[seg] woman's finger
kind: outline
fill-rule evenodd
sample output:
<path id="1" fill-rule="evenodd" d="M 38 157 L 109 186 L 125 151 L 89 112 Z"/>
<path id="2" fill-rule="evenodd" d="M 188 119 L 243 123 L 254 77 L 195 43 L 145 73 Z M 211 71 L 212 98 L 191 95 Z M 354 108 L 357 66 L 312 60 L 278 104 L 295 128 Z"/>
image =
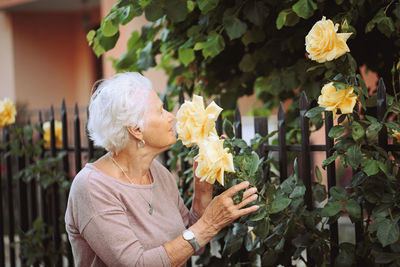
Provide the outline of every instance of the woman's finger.
<path id="1" fill-rule="evenodd" d="M 221 194 L 227 196 L 227 197 L 231 197 L 236 193 L 242 190 L 243 190 L 249 186 L 249 182 L 248 181 L 244 181 L 239 184 L 235 185 L 228 189 L 224 192 Z"/>
<path id="2" fill-rule="evenodd" d="M 245 199 L 247 198 L 253 194 L 257 192 L 257 188 L 253 187 L 248 189 L 243 193 L 243 198 L 241 199 Z"/>
<path id="3" fill-rule="evenodd" d="M 242 200 L 242 202 L 241 202 L 236 206 L 240 209 L 244 207 L 250 203 L 256 200 L 257 200 L 258 196 L 259 195 L 254 194 L 252 195 L 247 198 Z"/>
<path id="4" fill-rule="evenodd" d="M 257 205 L 253 205 L 253 206 L 246 208 L 238 210 L 237 215 L 237 217 L 241 217 L 250 213 L 257 211 L 259 208 L 259 206 Z"/>

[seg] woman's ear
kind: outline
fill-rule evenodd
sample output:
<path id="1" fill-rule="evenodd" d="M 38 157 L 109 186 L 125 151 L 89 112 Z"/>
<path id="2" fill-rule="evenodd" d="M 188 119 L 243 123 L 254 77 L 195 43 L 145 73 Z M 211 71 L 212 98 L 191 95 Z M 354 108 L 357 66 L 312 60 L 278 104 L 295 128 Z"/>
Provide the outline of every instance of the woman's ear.
<path id="1" fill-rule="evenodd" d="M 140 128 L 141 127 L 137 127 L 127 126 L 127 129 L 131 136 L 132 136 L 136 139 L 138 140 L 142 140 L 143 138 L 143 133 Z"/>

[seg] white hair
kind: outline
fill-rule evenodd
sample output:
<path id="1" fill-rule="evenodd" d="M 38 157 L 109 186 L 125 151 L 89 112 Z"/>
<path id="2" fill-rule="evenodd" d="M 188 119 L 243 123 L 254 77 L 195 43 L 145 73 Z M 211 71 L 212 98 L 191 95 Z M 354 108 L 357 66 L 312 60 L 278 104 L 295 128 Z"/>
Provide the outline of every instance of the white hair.
<path id="1" fill-rule="evenodd" d="M 96 91 L 91 96 L 89 107 L 89 115 L 87 127 L 89 135 L 96 146 L 100 146 L 111 152 L 118 153 L 128 142 L 130 135 L 127 129 L 128 126 L 137 127 L 143 129 L 145 122 L 146 107 L 148 106 L 149 93 L 152 91 L 152 83 L 146 78 L 140 74 L 135 72 L 128 72 L 115 75 L 109 79 L 96 82 L 94 87 L 99 84 Z"/>

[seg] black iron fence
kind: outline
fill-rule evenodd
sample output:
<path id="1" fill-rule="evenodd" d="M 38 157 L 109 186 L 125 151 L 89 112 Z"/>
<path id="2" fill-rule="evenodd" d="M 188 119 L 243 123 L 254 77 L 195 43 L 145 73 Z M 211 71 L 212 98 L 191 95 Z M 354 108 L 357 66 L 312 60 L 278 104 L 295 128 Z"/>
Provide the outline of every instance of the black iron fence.
<path id="1" fill-rule="evenodd" d="M 0 186 L 0 267 L 6 265 L 6 253 L 8 266 L 17 266 L 16 247 L 10 244 L 16 243 L 16 237 L 31 228 L 36 217 L 41 216 L 46 224 L 54 230 L 52 235 L 47 241 L 53 243 L 56 250 L 64 245 L 68 252 L 66 256 L 57 258 L 57 266 L 73 266 L 73 260 L 71 250 L 64 229 L 63 216 L 65 209 L 68 192 L 60 191 L 58 182 L 46 189 L 39 187 L 35 178 L 28 183 L 21 179 L 13 179 L 13 175 L 33 161 L 22 157 L 8 157 L 1 160 Z M 330 157 L 333 153 L 334 140 L 327 135 L 333 126 L 332 112 L 325 112 L 325 144 L 318 145 L 310 144 L 309 120 L 305 115 L 308 109 L 308 103 L 306 95 L 302 93 L 299 104 L 301 140 L 300 144 L 286 144 L 286 135 L 285 113 L 282 104 L 279 108 L 277 125 L 278 131 L 278 145 L 272 145 L 266 142 L 259 148 L 258 153 L 262 156 L 267 156 L 270 151 L 274 151 L 278 154 L 280 177 L 282 183 L 288 176 L 288 164 L 287 160 L 289 152 L 297 153 L 299 170 L 299 177 L 303 182 L 306 188 L 305 197 L 305 202 L 309 210 L 313 210 L 312 193 L 312 183 L 314 175 L 311 166 L 312 153 L 318 151 L 326 152 L 326 157 Z M 74 112 L 73 123 L 68 124 L 65 103 L 63 102 L 61 107 L 62 137 L 62 147 L 56 147 L 54 108 L 50 108 L 50 147 L 45 149 L 54 157 L 61 152 L 66 152 L 62 159 L 62 167 L 70 180 L 82 168 L 82 164 L 94 158 L 95 153 L 103 154 L 105 150 L 95 149 L 85 133 L 82 133 L 79 111 L 77 105 Z M 383 120 L 386 109 L 386 88 L 381 78 L 378 85 L 377 112 L 377 117 L 379 121 Z M 338 253 L 338 223 L 330 224 L 331 263 L 333 263 Z M 254 124 L 255 133 L 265 136 L 269 134 L 267 117 L 254 117 Z M 382 129 L 379 135 L 379 145 L 387 151 L 400 151 L 399 146 L 388 144 L 386 129 Z M 328 193 L 330 188 L 336 185 L 336 170 L 335 161 L 327 166 L 327 173 Z M 236 137 L 242 137 L 242 127 L 240 111 L 236 109 L 234 125 Z M 355 223 L 355 239 L 358 243 L 363 235 L 361 223 Z M 7 142 L 11 139 L 9 128 L 5 127 L 3 133 L 3 142 Z M 222 133 L 222 123 L 220 117 L 217 122 L 217 132 Z M 162 159 L 166 165 L 168 158 L 168 153 L 163 153 Z M 68 135 L 68 129 L 71 125 L 73 129 L 73 136 Z M 83 148 L 81 138 L 83 135 L 87 144 Z M 41 112 L 39 112 L 39 125 L 43 124 Z M 50 266 L 51 262 L 47 258 L 43 265 Z M 182 93 L 179 98 L 181 105 L 184 101 Z M 7 147 L 1 154 L 7 153 L 10 147 Z M 165 108 L 168 102 L 164 101 Z M 4 241 L 8 239 L 7 245 Z"/>

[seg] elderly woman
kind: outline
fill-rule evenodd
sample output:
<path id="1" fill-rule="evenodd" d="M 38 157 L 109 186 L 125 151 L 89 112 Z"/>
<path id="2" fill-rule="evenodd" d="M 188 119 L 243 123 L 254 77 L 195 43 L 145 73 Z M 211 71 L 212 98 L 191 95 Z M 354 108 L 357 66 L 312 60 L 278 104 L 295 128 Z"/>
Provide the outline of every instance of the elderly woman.
<path id="1" fill-rule="evenodd" d="M 176 181 L 170 172 L 155 159 L 160 154 L 177 141 L 171 124 L 174 120 L 174 116 L 163 108 L 163 104 L 153 90 L 149 80 L 137 73 L 122 73 L 102 82 L 90 99 L 88 131 L 95 144 L 104 148 L 109 152 L 94 163 L 88 163 L 76 176 L 71 187 L 65 219 L 68 236 L 71 244 L 76 266 L 181 266 L 205 245 L 225 226 L 241 216 L 257 211 L 258 206 L 245 207 L 257 198 L 255 187 L 244 191 L 242 203 L 234 204 L 232 197 L 235 193 L 248 187 L 248 182 L 244 182 L 229 189 L 212 199 L 213 186 L 204 182 L 195 177 L 193 205 L 190 211 L 186 208 L 177 188 Z"/>

